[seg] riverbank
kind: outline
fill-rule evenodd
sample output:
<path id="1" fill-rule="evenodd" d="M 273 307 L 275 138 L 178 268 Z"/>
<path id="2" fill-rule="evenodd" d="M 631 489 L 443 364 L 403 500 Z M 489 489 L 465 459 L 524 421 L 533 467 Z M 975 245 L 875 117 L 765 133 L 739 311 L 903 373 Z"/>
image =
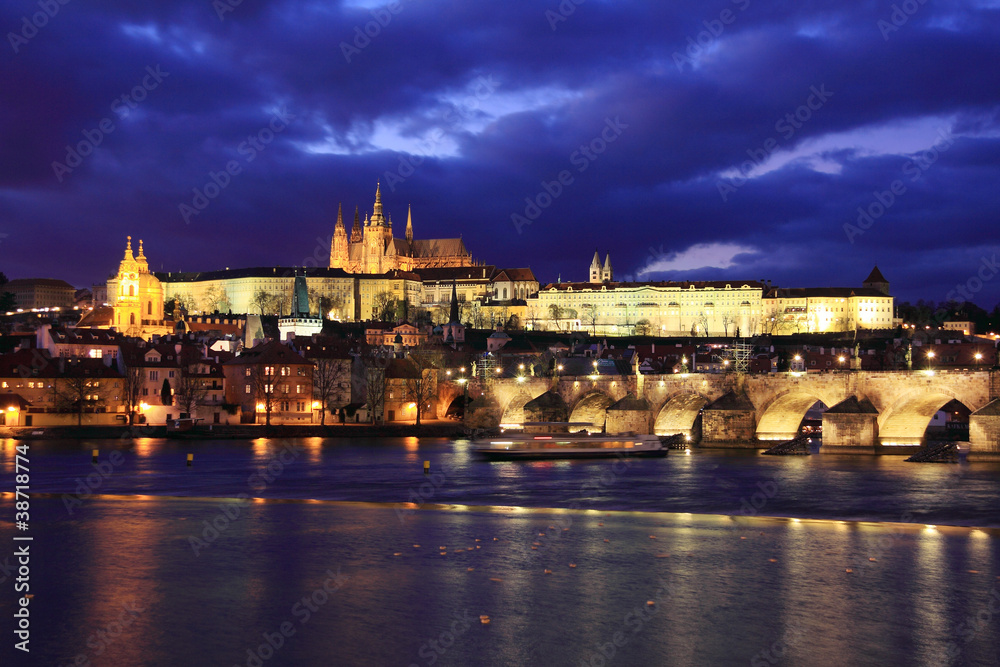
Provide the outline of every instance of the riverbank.
<path id="1" fill-rule="evenodd" d="M 63 426 L 38 428 L 30 427 L 0 428 L 0 437 L 21 440 L 110 439 L 159 438 L 210 440 L 272 438 L 295 438 L 318 437 L 330 438 L 353 437 L 359 438 L 380 437 L 455 437 L 465 436 L 465 430 L 460 422 L 446 421 L 435 421 L 418 426 L 411 424 L 384 424 L 378 425 L 362 424 L 304 425 L 207 425 L 183 432 L 168 432 L 165 425 L 107 426 Z"/>

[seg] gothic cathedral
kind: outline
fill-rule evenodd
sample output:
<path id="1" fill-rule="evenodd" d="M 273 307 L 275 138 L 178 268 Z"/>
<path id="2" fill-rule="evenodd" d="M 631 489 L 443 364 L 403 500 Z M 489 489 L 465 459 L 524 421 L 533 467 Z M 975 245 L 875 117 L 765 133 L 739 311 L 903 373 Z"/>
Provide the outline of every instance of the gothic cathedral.
<path id="1" fill-rule="evenodd" d="M 366 214 L 363 227 L 356 208 L 353 228 L 349 237 L 343 223 L 342 206 L 338 208 L 337 220 L 331 245 L 330 268 L 340 268 L 352 274 L 382 274 L 393 270 L 412 271 L 416 269 L 448 267 L 469 267 L 474 263 L 461 238 L 445 239 L 413 240 L 412 212 L 408 211 L 405 239 L 394 238 L 391 217 L 384 216 L 379 185 L 376 191 L 374 210 L 370 217 Z"/>

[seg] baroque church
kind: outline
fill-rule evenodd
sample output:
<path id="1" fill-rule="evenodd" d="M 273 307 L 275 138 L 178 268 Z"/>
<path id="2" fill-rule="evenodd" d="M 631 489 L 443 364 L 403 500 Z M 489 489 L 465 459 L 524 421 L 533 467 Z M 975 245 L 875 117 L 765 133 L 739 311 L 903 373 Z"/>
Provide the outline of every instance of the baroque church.
<path id="1" fill-rule="evenodd" d="M 111 304 L 110 321 L 106 324 L 127 335 L 147 337 L 153 334 L 168 334 L 173 328 L 164 319 L 164 293 L 161 283 L 149 270 L 148 262 L 143 249 L 143 242 L 139 241 L 138 256 L 133 256 L 130 236 L 128 236 L 126 248 L 117 275 L 107 281 L 108 300 Z"/>
<path id="2" fill-rule="evenodd" d="M 473 261 L 461 238 L 418 240 L 413 239 L 412 212 L 408 210 L 405 238 L 394 238 L 391 216 L 385 217 L 383 210 L 379 185 L 376 191 L 374 210 L 370 217 L 366 214 L 363 226 L 356 208 L 353 226 L 349 237 L 343 223 L 342 206 L 338 208 L 337 220 L 331 246 L 329 268 L 340 268 L 349 273 L 380 274 L 395 270 L 408 271 L 432 268 L 473 266 Z"/>

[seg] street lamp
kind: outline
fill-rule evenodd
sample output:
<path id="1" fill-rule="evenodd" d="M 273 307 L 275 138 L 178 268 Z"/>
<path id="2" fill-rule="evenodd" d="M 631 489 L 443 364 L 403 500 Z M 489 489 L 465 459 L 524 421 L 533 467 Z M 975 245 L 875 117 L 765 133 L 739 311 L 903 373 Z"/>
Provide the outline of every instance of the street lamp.
<path id="1" fill-rule="evenodd" d="M 932 361 L 935 356 L 935 354 L 933 350 L 929 350 L 926 355 L 928 360 L 928 370 L 932 370 Z"/>
<path id="2" fill-rule="evenodd" d="M 841 354 L 838 358 L 838 361 L 840 365 L 841 371 L 843 368 L 843 366 L 846 360 L 845 356 Z"/>
<path id="3" fill-rule="evenodd" d="M 984 355 L 980 352 L 976 352 L 974 355 L 975 361 L 976 359 L 977 370 L 979 370 L 983 356 Z"/>

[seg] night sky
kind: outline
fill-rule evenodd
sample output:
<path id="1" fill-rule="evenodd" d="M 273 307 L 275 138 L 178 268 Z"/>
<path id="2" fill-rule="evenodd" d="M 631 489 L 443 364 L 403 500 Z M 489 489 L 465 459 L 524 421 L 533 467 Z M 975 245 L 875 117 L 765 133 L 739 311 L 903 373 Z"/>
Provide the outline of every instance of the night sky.
<path id="1" fill-rule="evenodd" d="M 267 265 L 325 265 L 339 202 L 350 226 L 355 206 L 370 212 L 377 180 L 400 237 L 412 203 L 416 238 L 463 237 L 477 261 L 532 268 L 540 281 L 584 280 L 595 247 L 611 255 L 617 278 L 771 280 L 783 286 L 858 286 L 877 262 L 900 300 L 963 298 L 956 285 L 988 310 L 1000 300 L 1000 117 L 1000 2 L 768 2 L 764 0 L 677 2 L 575 0 L 532 2 L 402 0 L 398 3 L 207 0 L 144 3 L 79 0 L 8 0 L 0 5 L 0 258 L 7 277 L 57 277 L 85 287 L 115 271 L 127 235 L 144 239 L 151 268 L 184 271 Z"/>

